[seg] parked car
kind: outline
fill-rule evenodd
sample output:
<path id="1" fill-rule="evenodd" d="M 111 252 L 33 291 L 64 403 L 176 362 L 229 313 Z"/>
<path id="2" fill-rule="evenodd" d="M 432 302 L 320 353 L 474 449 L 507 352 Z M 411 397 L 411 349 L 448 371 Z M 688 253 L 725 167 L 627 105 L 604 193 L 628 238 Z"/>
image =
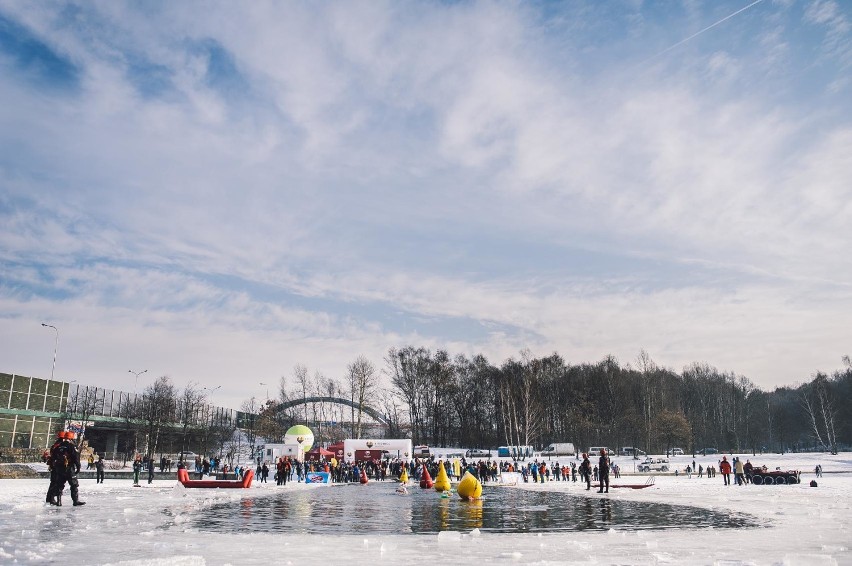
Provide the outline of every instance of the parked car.
<path id="1" fill-rule="evenodd" d="M 646 452 L 638 448 L 634 447 L 622 447 L 619 455 L 626 456 L 632 456 L 637 459 L 641 456 L 642 457 L 646 457 Z"/>
<path id="2" fill-rule="evenodd" d="M 698 451 L 700 452 L 704 455 L 718 454 L 718 450 L 715 448 L 713 448 L 708 447 Z"/>
<path id="3" fill-rule="evenodd" d="M 605 450 L 608 456 L 613 456 L 614 452 L 611 448 L 605 447 L 596 447 L 594 446 L 589 448 L 588 454 L 590 457 L 599 455 L 601 449 Z"/>
<path id="4" fill-rule="evenodd" d="M 667 456 L 675 456 L 684 455 L 684 452 L 682 448 L 674 447 L 676 448 L 673 448 L 667 452 Z"/>
<path id="5" fill-rule="evenodd" d="M 490 458 L 491 454 L 489 450 L 479 449 L 470 449 L 465 452 L 465 457 L 470 458 Z"/>
<path id="6" fill-rule="evenodd" d="M 641 472 L 658 471 L 666 472 L 669 471 L 669 462 L 667 458 L 647 458 L 637 465 L 637 470 Z"/>

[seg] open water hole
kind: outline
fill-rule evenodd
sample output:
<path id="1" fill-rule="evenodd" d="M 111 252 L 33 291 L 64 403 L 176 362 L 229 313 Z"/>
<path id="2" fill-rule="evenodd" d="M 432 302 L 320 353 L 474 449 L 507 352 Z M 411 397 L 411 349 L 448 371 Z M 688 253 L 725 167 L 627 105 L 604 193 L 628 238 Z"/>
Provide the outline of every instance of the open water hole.
<path id="1" fill-rule="evenodd" d="M 217 532 L 266 532 L 324 534 L 418 534 L 479 529 L 484 532 L 505 533 L 536 533 L 593 530 L 616 530 L 708 528 L 736 528 L 764 526 L 753 516 L 687 506 L 617 500 L 554 492 L 532 491 L 507 487 L 484 487 L 482 500 L 472 502 L 462 500 L 454 493 L 446 499 L 434 491 L 412 487 L 407 495 L 395 494 L 396 483 L 373 482 L 365 485 L 319 486 L 313 489 L 293 491 L 283 490 L 271 496 L 251 497 L 214 505 L 191 525 L 199 530 Z"/>

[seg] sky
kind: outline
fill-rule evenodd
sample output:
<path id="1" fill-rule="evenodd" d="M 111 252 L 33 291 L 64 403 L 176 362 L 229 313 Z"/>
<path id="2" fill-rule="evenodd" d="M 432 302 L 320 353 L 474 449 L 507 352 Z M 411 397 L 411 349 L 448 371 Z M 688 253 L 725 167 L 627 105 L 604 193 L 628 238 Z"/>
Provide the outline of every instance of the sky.
<path id="1" fill-rule="evenodd" d="M 541 2 L 0 2 L 0 372 L 60 379 L 130 391 L 166 374 L 179 386 L 219 387 L 212 400 L 227 407 L 274 390 L 298 363 L 327 378 L 342 379 L 349 364 L 363 354 L 380 370 L 389 348 L 411 345 L 485 357 L 497 365 L 527 349 L 536 357 L 558 352 L 569 363 L 595 362 L 611 354 L 627 365 L 644 349 L 657 364 L 677 370 L 698 361 L 744 376 L 763 389 L 806 381 L 817 371 L 833 372 L 852 347 L 852 5 L 829 0 Z"/>

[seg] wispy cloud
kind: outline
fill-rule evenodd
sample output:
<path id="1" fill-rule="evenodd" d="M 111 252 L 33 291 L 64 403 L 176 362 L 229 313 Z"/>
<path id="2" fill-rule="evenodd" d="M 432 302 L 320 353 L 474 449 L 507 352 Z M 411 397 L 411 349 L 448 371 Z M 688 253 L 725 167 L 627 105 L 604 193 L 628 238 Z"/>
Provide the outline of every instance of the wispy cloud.
<path id="1" fill-rule="evenodd" d="M 674 50 L 661 50 L 743 8 L 741 1 L 682 7 L 473 3 L 441 5 L 356 4 L 294 5 L 168 4 L 155 11 L 138 4 L 0 4 L 0 264 L 0 337 L 7 371 L 43 374 L 42 319 L 54 320 L 62 330 L 62 371 L 106 382 L 140 358 L 156 372 L 226 384 L 239 375 L 278 376 L 300 362 L 337 377 L 362 352 L 379 362 L 387 347 L 412 342 L 503 359 L 526 347 L 583 362 L 612 352 L 627 361 L 643 347 L 667 366 L 703 360 L 746 374 L 760 384 L 789 383 L 837 362 L 850 338 L 852 264 L 842 259 L 850 244 L 852 126 L 843 83 L 849 14 L 845 4 L 764 2 Z M 822 33 L 790 33 L 801 20 Z M 801 53 L 821 53 L 818 71 Z"/>

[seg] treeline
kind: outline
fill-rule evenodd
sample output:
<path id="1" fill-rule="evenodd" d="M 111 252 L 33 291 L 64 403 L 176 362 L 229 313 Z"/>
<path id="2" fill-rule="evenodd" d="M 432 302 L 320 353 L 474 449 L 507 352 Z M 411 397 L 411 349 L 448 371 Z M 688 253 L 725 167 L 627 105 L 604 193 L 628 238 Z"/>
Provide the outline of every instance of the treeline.
<path id="1" fill-rule="evenodd" d="M 696 453 L 706 448 L 742 452 L 806 450 L 836 451 L 852 444 L 852 365 L 847 355 L 843 358 L 844 368 L 829 375 L 818 373 L 799 387 L 782 387 L 766 393 L 745 377 L 720 370 L 706 364 L 694 363 L 679 373 L 659 366 L 643 351 L 634 363 L 622 365 L 612 356 L 595 363 L 570 364 L 557 354 L 536 359 L 526 351 L 496 367 L 482 357 L 451 356 L 443 350 L 432 352 L 424 348 L 391 349 L 385 361 L 394 391 L 404 403 L 414 442 L 491 448 L 503 444 L 544 446 L 552 442 L 574 442 L 579 448 L 595 445 L 638 447 L 649 453 L 661 453 L 674 445 Z"/>

